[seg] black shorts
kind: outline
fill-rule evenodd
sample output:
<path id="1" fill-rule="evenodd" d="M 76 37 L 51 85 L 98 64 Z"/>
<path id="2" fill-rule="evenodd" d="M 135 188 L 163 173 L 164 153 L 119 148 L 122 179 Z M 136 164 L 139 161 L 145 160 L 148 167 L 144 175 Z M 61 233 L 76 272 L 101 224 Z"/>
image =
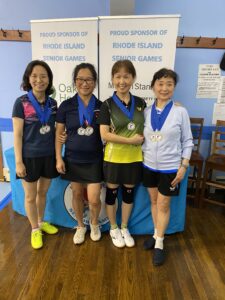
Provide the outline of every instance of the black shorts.
<path id="1" fill-rule="evenodd" d="M 152 188 L 156 187 L 162 195 L 169 196 L 179 196 L 180 185 L 179 183 L 174 189 L 171 185 L 171 183 L 176 176 L 177 173 L 166 173 L 156 172 L 151 170 L 146 167 L 143 167 L 143 184 L 145 187 Z"/>
<path id="2" fill-rule="evenodd" d="M 102 161 L 101 161 L 97 163 L 74 163 L 67 161 L 65 161 L 66 174 L 61 174 L 61 178 L 72 182 L 85 183 L 83 184 L 94 183 L 101 183 L 103 180 L 103 178 Z"/>
<path id="3" fill-rule="evenodd" d="M 129 184 L 134 185 L 139 184 L 142 180 L 142 162 L 126 163 L 113 163 L 104 161 L 103 168 L 104 174 L 104 178 L 105 182 L 106 182 L 114 184 L 121 184 L 119 185 L 125 184 Z"/>
<path id="4" fill-rule="evenodd" d="M 51 179 L 56 177 L 59 176 L 59 175 L 56 169 L 56 161 L 55 156 L 49 156 L 45 157 L 27 158 L 23 158 L 23 162 L 26 168 L 26 172 L 27 174 L 26 176 L 22 178 L 17 176 L 15 177 L 23 179 L 28 182 L 33 182 L 37 181 L 40 177 L 48 178 Z"/>

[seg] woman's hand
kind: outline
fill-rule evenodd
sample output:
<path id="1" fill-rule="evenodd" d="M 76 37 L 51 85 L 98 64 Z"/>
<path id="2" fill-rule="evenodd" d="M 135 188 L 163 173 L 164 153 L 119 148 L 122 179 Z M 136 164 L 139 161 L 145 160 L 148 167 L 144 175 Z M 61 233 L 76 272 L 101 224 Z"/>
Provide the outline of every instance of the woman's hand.
<path id="1" fill-rule="evenodd" d="M 27 175 L 25 166 L 23 162 L 19 162 L 17 163 L 16 164 L 16 172 L 17 176 L 22 178 L 26 176 Z"/>
<path id="2" fill-rule="evenodd" d="M 56 166 L 56 170 L 57 168 L 58 173 L 63 174 L 65 174 L 66 170 L 64 161 L 62 160 L 64 159 L 57 159 Z"/>
<path id="3" fill-rule="evenodd" d="M 172 182 L 171 181 L 171 186 L 174 187 L 179 183 L 181 182 L 184 177 L 186 172 L 186 168 L 182 166 L 181 165 L 177 172 L 176 176 Z"/>
<path id="4" fill-rule="evenodd" d="M 144 136 L 143 135 L 135 134 L 135 135 L 129 138 L 130 143 L 129 144 L 137 145 L 141 145 L 142 144 L 144 140 Z"/>
<path id="5" fill-rule="evenodd" d="M 61 144 L 65 144 L 67 137 L 66 131 L 65 130 L 62 134 L 58 135 L 58 140 Z"/>

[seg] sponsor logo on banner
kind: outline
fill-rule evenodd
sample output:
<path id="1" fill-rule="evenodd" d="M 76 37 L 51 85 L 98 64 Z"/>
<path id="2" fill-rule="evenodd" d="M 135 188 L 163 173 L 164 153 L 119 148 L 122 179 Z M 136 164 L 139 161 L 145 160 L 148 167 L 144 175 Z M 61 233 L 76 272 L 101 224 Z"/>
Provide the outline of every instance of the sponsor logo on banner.
<path id="1" fill-rule="evenodd" d="M 72 206 L 72 191 L 71 186 L 69 183 L 65 190 L 64 195 L 64 203 L 67 211 L 70 216 L 77 221 L 75 213 Z M 106 189 L 105 185 L 102 185 L 100 196 L 101 204 L 101 210 L 99 216 L 99 225 L 103 225 L 109 222 L 108 218 L 106 214 L 105 207 L 105 201 Z M 87 196 L 87 191 L 85 187 L 84 192 L 84 198 L 83 196 L 84 206 L 83 221 L 85 225 L 89 225 L 90 216 L 89 211 L 88 201 Z"/>

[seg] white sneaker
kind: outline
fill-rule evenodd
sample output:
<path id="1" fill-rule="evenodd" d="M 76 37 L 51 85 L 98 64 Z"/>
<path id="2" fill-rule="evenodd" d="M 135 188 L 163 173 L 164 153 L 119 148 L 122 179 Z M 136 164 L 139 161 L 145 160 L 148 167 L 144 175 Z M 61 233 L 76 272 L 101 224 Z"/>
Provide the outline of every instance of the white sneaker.
<path id="1" fill-rule="evenodd" d="M 82 244 L 85 240 L 85 235 L 87 230 L 86 226 L 84 227 L 80 227 L 78 226 L 74 235 L 73 240 L 74 244 Z"/>
<path id="2" fill-rule="evenodd" d="M 115 228 L 117 229 L 111 229 L 110 231 L 110 235 L 113 243 L 116 247 L 123 248 L 125 246 L 125 242 L 121 234 L 121 232 L 119 228 Z"/>
<path id="3" fill-rule="evenodd" d="M 99 241 L 101 237 L 101 235 L 100 226 L 98 225 L 92 225 L 90 222 L 90 230 L 91 230 L 90 234 L 90 238 L 94 241 Z"/>
<path id="4" fill-rule="evenodd" d="M 135 244 L 135 242 L 133 238 L 130 234 L 129 230 L 126 228 L 122 228 L 121 230 L 121 234 L 127 247 L 133 247 Z"/>

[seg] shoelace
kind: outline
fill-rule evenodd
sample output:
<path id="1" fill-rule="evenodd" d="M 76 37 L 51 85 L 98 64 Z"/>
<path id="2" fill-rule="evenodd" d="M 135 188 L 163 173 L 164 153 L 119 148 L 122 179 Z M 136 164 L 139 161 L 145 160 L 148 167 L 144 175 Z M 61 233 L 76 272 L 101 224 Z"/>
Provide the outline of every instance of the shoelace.
<path id="1" fill-rule="evenodd" d="M 76 233 L 79 238 L 82 238 L 84 234 L 82 227 L 76 227 L 77 230 Z"/>
<path id="2" fill-rule="evenodd" d="M 41 231 L 38 230 L 33 233 L 35 238 L 39 236 L 39 235 L 43 235 Z"/>
<path id="3" fill-rule="evenodd" d="M 98 234 L 99 228 L 101 226 L 97 225 L 92 225 L 93 227 L 92 226 L 94 233 L 94 234 Z"/>

